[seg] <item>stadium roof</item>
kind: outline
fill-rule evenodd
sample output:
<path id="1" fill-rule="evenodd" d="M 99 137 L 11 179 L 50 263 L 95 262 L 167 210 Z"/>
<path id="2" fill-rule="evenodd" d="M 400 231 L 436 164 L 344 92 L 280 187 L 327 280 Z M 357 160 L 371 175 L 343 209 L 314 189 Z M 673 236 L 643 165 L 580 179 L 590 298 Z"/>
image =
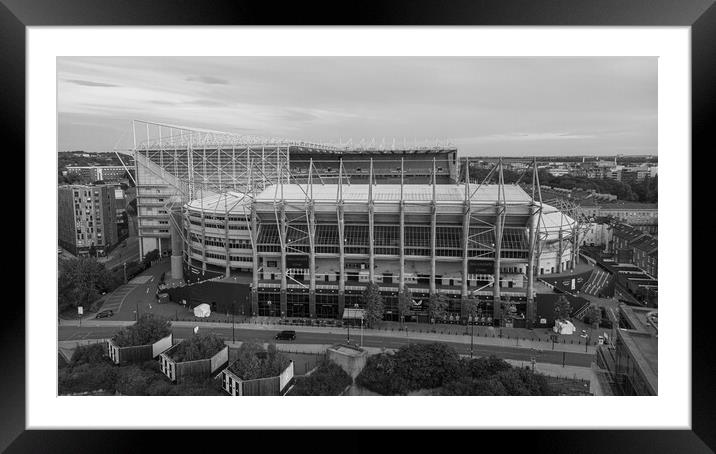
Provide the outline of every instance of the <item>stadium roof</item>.
<path id="1" fill-rule="evenodd" d="M 257 195 L 256 200 L 260 202 L 271 202 L 275 199 L 281 199 L 281 190 L 285 201 L 303 201 L 310 192 L 307 185 L 289 184 L 268 186 L 264 191 Z M 428 184 L 404 184 L 403 189 L 403 200 L 410 202 L 431 202 L 433 187 Z M 442 202 L 463 202 L 465 198 L 464 185 L 442 184 L 435 186 L 436 200 Z M 498 199 L 498 185 L 481 185 L 478 190 L 478 185 L 470 184 L 471 203 L 483 203 L 495 204 Z M 373 186 L 373 200 L 378 203 L 387 201 L 396 202 L 400 200 L 401 192 L 401 184 L 378 184 Z M 342 184 L 343 200 L 347 202 L 368 202 L 369 184 Z M 337 201 L 339 192 L 339 184 L 314 184 L 312 188 L 313 201 Z M 504 185 L 506 204 L 525 204 L 530 202 L 530 197 L 520 186 Z"/>
<path id="2" fill-rule="evenodd" d="M 228 192 L 218 194 L 216 193 L 205 193 L 203 198 L 196 199 L 188 203 L 187 207 L 192 209 L 223 213 L 228 212 L 243 212 L 242 207 L 249 204 L 251 201 L 250 197 L 242 193 L 233 191 L 226 191 Z"/>

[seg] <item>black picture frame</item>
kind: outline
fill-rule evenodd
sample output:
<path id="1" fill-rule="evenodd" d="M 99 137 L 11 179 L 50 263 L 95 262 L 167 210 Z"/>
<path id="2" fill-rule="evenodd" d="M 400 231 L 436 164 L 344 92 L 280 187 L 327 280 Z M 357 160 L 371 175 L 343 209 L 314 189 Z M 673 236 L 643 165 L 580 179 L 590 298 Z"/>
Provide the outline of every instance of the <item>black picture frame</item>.
<path id="1" fill-rule="evenodd" d="M 454 25 L 512 26 L 691 26 L 692 86 L 692 151 L 692 160 L 714 150 L 714 111 L 716 107 L 716 8 L 713 0 L 679 1 L 675 0 L 462 0 L 448 3 L 427 0 L 382 2 L 294 2 L 288 5 L 244 0 L 201 1 L 163 0 L 146 1 L 118 0 L 0 0 L 0 115 L 6 146 L 17 158 L 25 147 L 25 28 L 35 26 L 235 25 Z M 501 445 L 548 452 L 638 452 L 642 453 L 711 452 L 716 448 L 716 395 L 713 383 L 716 376 L 716 359 L 711 351 L 714 339 L 709 311 L 713 303 L 709 300 L 692 306 L 692 430 L 603 431 L 596 433 L 587 430 L 523 431 L 507 434 L 492 430 L 468 437 L 487 450 L 480 440 L 493 439 Z M 21 306 L 7 302 L 3 308 L 3 325 L 0 331 L 0 350 L 2 354 L 0 400 L 3 416 L 0 420 L 0 449 L 9 452 L 94 452 L 100 450 L 119 452 L 153 448 L 138 438 L 158 438 L 146 431 L 69 431 L 25 430 L 25 312 Z M 332 431 L 337 439 L 328 441 L 324 435 L 307 437 L 302 434 L 288 434 L 288 438 L 314 450 L 323 448 L 357 450 L 355 444 L 346 442 L 347 435 L 342 431 Z M 197 446 L 210 450 L 217 440 L 234 438 L 216 434 L 182 437 L 157 435 L 165 448 Z M 394 436 L 403 449 L 410 449 L 410 445 L 426 447 L 427 439 L 447 439 L 441 436 L 407 433 Z M 690 282 L 685 284 L 683 301 L 667 303 L 686 307 L 692 290 Z M 706 238 L 707 232 L 693 231 L 692 238 Z M 700 229 L 710 228 L 710 222 L 703 222 Z M 243 435 L 241 445 L 251 446 Z M 24 269 L 18 260 L 14 260 L 17 269 Z M 696 262 L 692 261 L 692 269 L 697 272 Z"/>

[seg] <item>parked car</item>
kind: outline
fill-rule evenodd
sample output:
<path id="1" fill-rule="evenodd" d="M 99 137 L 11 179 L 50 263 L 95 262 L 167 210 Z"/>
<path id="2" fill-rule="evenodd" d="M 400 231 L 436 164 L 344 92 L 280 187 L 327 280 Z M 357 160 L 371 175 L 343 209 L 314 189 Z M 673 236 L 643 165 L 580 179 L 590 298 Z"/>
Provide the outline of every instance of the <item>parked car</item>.
<path id="1" fill-rule="evenodd" d="M 103 310 L 96 314 L 95 319 L 111 317 L 114 315 L 112 310 Z"/>
<path id="2" fill-rule="evenodd" d="M 296 332 L 292 330 L 286 330 L 279 332 L 275 337 L 276 340 L 295 340 L 296 336 Z"/>

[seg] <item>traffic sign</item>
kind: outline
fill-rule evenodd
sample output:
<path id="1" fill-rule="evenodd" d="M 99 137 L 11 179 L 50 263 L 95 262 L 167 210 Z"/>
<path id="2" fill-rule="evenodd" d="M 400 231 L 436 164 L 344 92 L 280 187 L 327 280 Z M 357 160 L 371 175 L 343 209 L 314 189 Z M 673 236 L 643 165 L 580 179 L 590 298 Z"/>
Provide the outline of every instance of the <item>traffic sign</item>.
<path id="1" fill-rule="evenodd" d="M 78 306 L 77 308 L 78 312 L 78 315 L 83 315 L 83 308 L 82 306 Z"/>

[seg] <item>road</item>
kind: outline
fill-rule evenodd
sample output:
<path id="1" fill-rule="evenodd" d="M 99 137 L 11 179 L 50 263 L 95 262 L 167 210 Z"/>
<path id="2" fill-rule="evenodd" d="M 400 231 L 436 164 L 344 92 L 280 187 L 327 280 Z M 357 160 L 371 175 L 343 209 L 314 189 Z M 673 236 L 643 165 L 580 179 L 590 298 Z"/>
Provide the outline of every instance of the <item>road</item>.
<path id="1" fill-rule="evenodd" d="M 139 253 L 138 244 L 139 240 L 137 236 L 126 238 L 127 246 L 118 245 L 115 249 L 111 251 L 108 257 L 100 258 L 99 261 L 104 264 L 107 269 L 112 269 L 121 265 L 126 262 L 130 262 L 139 260 Z"/>
<path id="2" fill-rule="evenodd" d="M 543 350 L 536 353 L 529 349 L 491 345 L 474 345 L 472 353 L 476 356 L 484 356 L 495 355 L 502 358 L 529 362 L 534 355 L 536 361 L 543 363 L 562 364 L 563 360 L 566 365 L 585 367 L 590 367 L 594 354 Z M 76 340 L 106 338 L 110 337 L 120 329 L 114 326 L 91 327 L 59 326 L 59 340 Z M 418 339 L 387 337 L 372 335 L 365 335 L 363 339 L 363 345 L 367 347 L 388 348 L 398 348 L 410 342 L 417 343 L 427 343 L 436 341 Z M 346 341 L 346 337 L 342 334 L 303 332 L 297 332 L 297 339 L 292 343 L 303 344 L 333 344 Z M 247 341 L 268 342 L 273 341 L 273 336 L 280 330 L 246 329 L 237 328 L 234 332 L 235 341 Z M 232 340 L 232 327 L 200 327 L 200 332 L 216 334 L 226 340 Z M 174 326 L 172 330 L 175 338 L 186 338 L 192 335 L 192 326 Z M 471 345 L 461 342 L 439 341 L 454 348 L 461 354 L 469 354 Z M 354 344 L 360 341 L 360 335 L 350 337 Z"/>

